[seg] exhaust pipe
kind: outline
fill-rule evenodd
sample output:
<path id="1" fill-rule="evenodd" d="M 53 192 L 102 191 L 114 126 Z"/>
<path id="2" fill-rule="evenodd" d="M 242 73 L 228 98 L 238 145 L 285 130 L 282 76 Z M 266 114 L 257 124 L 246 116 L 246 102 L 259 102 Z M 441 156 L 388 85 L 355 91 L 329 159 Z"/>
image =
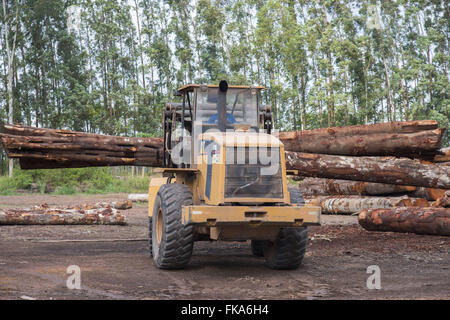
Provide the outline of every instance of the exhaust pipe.
<path id="1" fill-rule="evenodd" d="M 217 99 L 218 124 L 218 127 L 221 132 L 225 132 L 226 130 L 227 117 L 226 114 L 226 96 L 228 88 L 228 84 L 227 81 L 223 80 L 219 82 L 219 85 Z"/>

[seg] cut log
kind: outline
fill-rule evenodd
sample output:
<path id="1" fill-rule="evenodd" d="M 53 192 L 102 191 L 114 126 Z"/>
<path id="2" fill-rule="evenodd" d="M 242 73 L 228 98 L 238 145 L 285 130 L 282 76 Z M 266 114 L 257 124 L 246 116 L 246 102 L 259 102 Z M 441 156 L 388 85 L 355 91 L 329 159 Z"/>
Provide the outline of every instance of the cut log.
<path id="1" fill-rule="evenodd" d="M 83 154 L 74 154 L 59 152 L 50 152 L 42 154 L 24 152 L 18 153 L 12 153 L 10 149 L 7 157 L 14 158 L 23 158 L 28 160 L 28 165 L 27 169 L 44 169 L 40 163 L 39 165 L 40 160 L 51 161 L 58 164 L 60 168 L 76 168 L 75 164 L 81 163 L 85 166 L 156 166 L 160 166 L 160 162 L 158 158 L 137 158 L 133 155 L 126 157 L 119 157 L 102 155 L 98 153 L 94 155 L 92 151 L 90 155 L 88 150 L 83 151 Z"/>
<path id="2" fill-rule="evenodd" d="M 436 162 L 450 162 L 450 147 L 446 148 L 445 148 L 438 150 L 437 154 L 434 157 L 433 161 Z"/>
<path id="3" fill-rule="evenodd" d="M 129 194 L 127 199 L 133 202 L 139 202 L 137 201 L 147 202 L 148 200 L 148 194 Z"/>
<path id="4" fill-rule="evenodd" d="M 422 234 L 435 235 L 450 236 L 450 209 L 446 208 L 437 208 L 429 207 L 425 208 L 413 207 L 408 207 L 404 208 L 380 209 L 371 209 L 361 211 L 358 217 L 359 224 L 368 231 L 381 231 L 404 232 Z"/>
<path id="5" fill-rule="evenodd" d="M 413 207 L 430 207 L 431 205 L 429 201 L 423 198 L 410 198 L 411 202 Z"/>
<path id="6" fill-rule="evenodd" d="M 43 206 L 24 209 L 0 209 L 0 225 L 90 225 L 94 224 L 109 225 L 126 225 L 125 217 L 119 213 L 116 209 L 109 207 L 105 207 L 94 209 L 82 209 L 72 208 L 70 209 L 66 208 L 50 207 L 43 205 Z"/>
<path id="7" fill-rule="evenodd" d="M 411 186 L 435 188 L 450 189 L 450 167 L 433 164 L 423 164 L 418 160 L 413 160 L 406 158 L 378 157 L 351 157 L 291 152 L 286 152 L 286 166 L 288 170 L 298 170 L 300 176 L 349 180 Z"/>
<path id="8" fill-rule="evenodd" d="M 4 134 L 0 134 L 0 138 L 9 158 L 20 158 L 21 169 L 38 169 L 113 166 L 129 165 L 158 167 L 162 165 L 162 138 L 135 138 L 104 135 L 71 131 L 29 127 L 18 125 L 4 125 Z"/>
<path id="9" fill-rule="evenodd" d="M 450 207 L 450 197 L 443 197 L 445 198 L 438 199 L 433 205 L 433 207 L 444 207 L 446 208 Z"/>
<path id="10" fill-rule="evenodd" d="M 441 198 L 436 200 L 433 205 L 435 207 L 450 207 L 450 191 L 447 191 L 445 195 Z"/>
<path id="11" fill-rule="evenodd" d="M 366 209 L 384 208 L 401 207 L 407 206 L 409 207 L 413 205 L 411 200 L 408 196 L 398 197 L 372 197 L 350 196 L 330 196 L 328 197 L 317 197 L 310 199 L 306 199 L 305 202 L 310 205 L 320 206 L 322 208 L 322 212 L 326 214 L 352 214 L 360 211 Z"/>
<path id="12" fill-rule="evenodd" d="M 42 140 L 44 136 L 45 137 L 55 137 L 59 139 L 74 137 L 82 137 L 89 139 L 95 140 L 100 139 L 103 141 L 106 139 L 112 139 L 112 141 L 119 141 L 124 145 L 134 146 L 138 140 L 142 140 L 138 142 L 141 144 L 157 147 L 160 147 L 162 139 L 160 138 L 145 138 L 127 137 L 113 136 L 91 133 L 80 132 L 68 130 L 60 129 L 39 128 L 21 125 L 19 124 L 11 125 L 13 124 L 5 124 L 3 128 L 2 134 L 7 134 L 17 136 L 27 136 L 35 138 L 39 136 Z"/>
<path id="13" fill-rule="evenodd" d="M 305 178 L 298 186 L 304 197 L 321 196 L 344 195 L 389 195 L 406 193 L 414 191 L 418 188 L 412 186 L 406 186 L 387 184 L 364 182 L 359 181 L 339 180 L 315 178 Z"/>
<path id="14" fill-rule="evenodd" d="M 446 190 L 442 189 L 429 188 L 425 188 L 421 187 L 423 188 L 417 188 L 417 190 L 411 194 L 415 197 L 422 198 L 426 199 L 430 201 L 437 200 L 444 197 L 446 192 Z"/>
<path id="15" fill-rule="evenodd" d="M 124 210 L 131 209 L 132 207 L 132 201 L 128 200 L 124 200 L 122 201 L 104 202 L 100 202 L 92 204 L 83 204 L 79 206 L 74 206 L 73 209 L 80 210 L 88 210 L 104 208 L 112 208 L 120 210 Z M 69 210 L 72 207 L 68 207 Z"/>
<path id="16" fill-rule="evenodd" d="M 290 132 L 279 132 L 279 138 L 285 146 L 285 150 L 289 151 L 336 155 L 379 156 L 395 156 L 418 157 L 422 155 L 434 155 L 441 145 L 441 139 L 446 129 L 439 129 L 436 121 L 427 121 L 394 122 L 368 125 L 341 127 Z"/>
<path id="17" fill-rule="evenodd" d="M 128 151 L 136 151 L 138 148 L 145 147 L 160 149 L 162 145 L 162 138 L 142 138 L 130 137 L 112 136 L 99 134 L 79 132 L 75 131 L 56 129 L 40 128 L 18 125 L 5 124 L 4 126 L 2 135 L 7 136 L 18 136 L 27 137 L 30 142 L 53 142 L 66 144 L 79 138 L 82 139 L 91 145 L 97 143 L 99 145 L 93 146 L 93 150 L 97 147 L 103 150 L 110 150 L 115 145 L 125 148 L 132 148 Z M 105 146 L 104 142 L 109 142 L 113 146 Z M 56 138 L 58 139 L 52 139 L 51 137 Z"/>

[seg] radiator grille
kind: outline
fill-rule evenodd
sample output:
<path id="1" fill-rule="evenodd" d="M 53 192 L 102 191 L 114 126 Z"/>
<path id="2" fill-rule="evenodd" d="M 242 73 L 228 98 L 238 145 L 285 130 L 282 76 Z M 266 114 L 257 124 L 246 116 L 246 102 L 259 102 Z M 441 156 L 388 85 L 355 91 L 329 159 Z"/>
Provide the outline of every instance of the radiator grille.
<path id="1" fill-rule="evenodd" d="M 259 198 L 283 198 L 283 190 L 280 160 L 280 152 L 279 148 L 274 148 L 260 149 L 256 147 L 226 147 L 226 164 L 225 193 L 225 198 L 246 198 L 250 197 Z"/>

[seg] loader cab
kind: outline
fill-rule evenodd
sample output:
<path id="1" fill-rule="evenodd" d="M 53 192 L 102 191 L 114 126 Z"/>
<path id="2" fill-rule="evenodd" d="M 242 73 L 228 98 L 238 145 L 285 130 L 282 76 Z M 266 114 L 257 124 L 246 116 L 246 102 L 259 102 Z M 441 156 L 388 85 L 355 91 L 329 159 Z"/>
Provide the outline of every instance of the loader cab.
<path id="1" fill-rule="evenodd" d="M 259 132 L 259 106 L 261 103 L 261 93 L 259 89 L 254 87 L 232 87 L 227 90 L 225 97 L 226 125 L 226 129 L 231 131 L 244 128 L 252 129 Z M 213 87 L 201 86 L 197 89 L 195 115 L 195 120 L 200 129 L 204 132 L 212 128 L 218 130 L 219 122 L 219 115 L 217 110 L 217 106 L 219 98 L 218 89 Z"/>
<path id="2" fill-rule="evenodd" d="M 206 132 L 223 131 L 231 132 L 238 131 L 266 132 L 270 134 L 272 127 L 272 114 L 269 106 L 262 105 L 262 91 L 267 88 L 260 86 L 230 86 L 226 85 L 226 93 L 222 92 L 224 80 L 218 85 L 206 85 L 194 84 L 182 86 L 173 93 L 182 101 L 177 103 L 167 103 L 164 115 L 164 145 L 163 162 L 166 167 L 190 168 L 195 156 L 193 150 L 200 147 L 199 135 Z M 220 103 L 224 105 L 224 114 L 220 115 L 219 108 Z"/>

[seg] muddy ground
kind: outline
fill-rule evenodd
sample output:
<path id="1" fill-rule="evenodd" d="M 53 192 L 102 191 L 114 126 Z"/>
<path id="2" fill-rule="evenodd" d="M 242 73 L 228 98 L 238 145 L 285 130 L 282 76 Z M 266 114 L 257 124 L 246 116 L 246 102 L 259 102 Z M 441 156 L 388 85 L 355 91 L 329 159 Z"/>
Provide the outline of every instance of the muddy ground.
<path id="1" fill-rule="evenodd" d="M 147 221 L 146 204 L 136 204 L 131 210 L 123 211 L 128 222 L 128 226 L 0 226 L 0 299 L 232 299 L 435 299 L 450 299 L 450 238 L 446 237 L 405 234 L 367 232 L 358 225 L 356 216 L 323 216 L 323 226 L 310 228 L 308 250 L 302 266 L 298 270 L 278 271 L 266 269 L 263 258 L 251 256 L 249 243 L 197 242 L 188 268 L 184 270 L 166 271 L 157 269 L 149 256 L 147 246 Z M 30 195 L 0 197 L 0 208 L 11 207 L 25 207 L 42 203 L 63 205 L 127 199 L 125 194 L 110 195 L 68 196 Z M 69 290 L 66 286 L 66 268 L 71 265 L 78 265 L 81 270 L 81 290 Z M 381 289 L 368 290 L 366 283 L 369 276 L 367 269 L 369 265 L 378 265 L 381 271 Z M 59 240 L 92 240 L 75 242 Z"/>

